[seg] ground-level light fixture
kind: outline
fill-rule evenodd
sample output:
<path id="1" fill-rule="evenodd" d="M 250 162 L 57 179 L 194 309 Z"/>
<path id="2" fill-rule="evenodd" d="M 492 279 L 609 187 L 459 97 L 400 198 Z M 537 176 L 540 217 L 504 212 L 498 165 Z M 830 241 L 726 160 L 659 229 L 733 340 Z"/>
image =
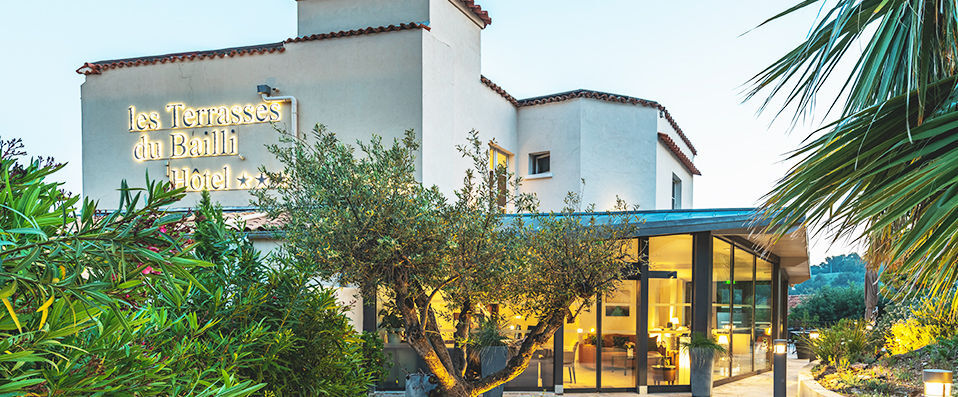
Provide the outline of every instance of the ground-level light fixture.
<path id="1" fill-rule="evenodd" d="M 773 377 L 773 392 L 774 397 L 786 397 L 786 383 L 787 359 L 786 361 L 787 345 L 788 341 L 784 339 L 777 339 L 773 341 L 774 360 Z"/>
<path id="2" fill-rule="evenodd" d="M 951 397 L 951 392 L 953 375 L 952 371 L 937 369 L 925 369 L 923 372 L 923 380 L 925 391 L 923 396 L 930 397 Z"/>
<path id="3" fill-rule="evenodd" d="M 782 339 L 778 339 L 774 341 L 774 353 L 778 355 L 779 354 L 783 355 L 787 353 L 787 340 Z"/>

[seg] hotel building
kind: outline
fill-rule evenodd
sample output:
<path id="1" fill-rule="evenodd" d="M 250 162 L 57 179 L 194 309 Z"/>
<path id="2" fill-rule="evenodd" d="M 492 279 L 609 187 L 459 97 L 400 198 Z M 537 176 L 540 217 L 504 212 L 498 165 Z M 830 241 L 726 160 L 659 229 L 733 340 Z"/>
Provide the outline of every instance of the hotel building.
<path id="1" fill-rule="evenodd" d="M 390 140 L 413 128 L 422 144 L 417 157 L 417 178 L 451 195 L 470 165 L 455 149 L 474 128 L 489 145 L 491 158 L 525 179 L 521 190 L 538 195 L 544 210 L 559 209 L 566 192 L 579 189 L 585 179 L 584 201 L 608 209 L 618 196 L 639 207 L 644 223 L 636 237 L 648 259 L 640 265 L 644 275 L 625 281 L 615 296 L 601 297 L 593 308 L 555 334 L 553 343 L 539 351 L 525 373 L 505 386 L 507 390 L 606 391 L 680 391 L 689 389 L 689 359 L 679 346 L 695 330 L 708 331 L 731 352 L 716 359 L 715 381 L 725 382 L 770 369 L 770 341 L 784 331 L 786 286 L 808 279 L 807 242 L 803 227 L 777 241 L 763 234 L 750 209 L 692 209 L 696 148 L 665 106 L 650 100 L 583 89 L 519 100 L 480 73 L 480 36 L 493 20 L 473 0 L 299 0 L 297 37 L 274 43 L 85 63 L 76 71 L 86 77 L 81 89 L 82 121 L 83 191 L 106 208 L 117 206 L 117 180 L 142 181 L 145 173 L 187 188 L 186 207 L 196 204 L 201 190 L 206 190 L 238 219 L 242 219 L 260 247 L 267 250 L 278 244 L 268 229 L 282 226 L 249 208 L 249 189 L 265 184 L 258 167 L 279 168 L 264 146 L 278 141 L 277 129 L 302 133 L 317 123 L 325 124 L 344 141 L 368 140 L 374 133 Z M 422 367 L 412 350 L 386 330 L 379 330 L 396 362 L 380 390 L 403 389 L 404 375 Z M 377 331 L 380 318 L 375 302 L 357 303 L 353 314 L 357 327 Z M 506 330 L 518 338 L 534 322 L 515 313 Z"/>

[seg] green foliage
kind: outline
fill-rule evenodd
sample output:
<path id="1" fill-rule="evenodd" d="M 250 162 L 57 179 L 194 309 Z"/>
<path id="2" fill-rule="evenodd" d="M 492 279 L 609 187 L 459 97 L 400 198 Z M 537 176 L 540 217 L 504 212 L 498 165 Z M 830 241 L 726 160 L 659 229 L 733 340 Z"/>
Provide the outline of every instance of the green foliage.
<path id="1" fill-rule="evenodd" d="M 821 330 L 817 339 L 810 339 L 806 341 L 810 345 L 813 352 L 824 364 L 837 366 L 841 368 L 847 368 L 850 364 L 874 361 L 879 355 L 883 340 L 879 332 L 874 332 L 863 320 L 842 319 L 829 328 Z"/>
<path id="2" fill-rule="evenodd" d="M 683 349 L 706 349 L 711 350 L 717 353 L 726 353 L 727 349 L 713 340 L 713 339 L 700 332 L 694 332 L 688 342 L 682 342 Z"/>
<path id="3" fill-rule="evenodd" d="M 774 97 L 786 108 L 795 105 L 795 121 L 803 114 L 811 114 L 816 98 L 841 108 L 837 118 L 808 137 L 789 157 L 797 163 L 768 195 L 765 207 L 772 223 L 781 226 L 776 232 L 785 233 L 794 225 L 803 222 L 835 237 L 850 236 L 869 242 L 869 261 L 874 269 L 883 269 L 883 283 L 894 286 L 898 300 L 923 295 L 935 297 L 939 311 L 958 312 L 958 265 L 958 245 L 954 240 L 958 227 L 958 151 L 953 150 L 958 138 L 958 60 L 954 55 L 958 40 L 958 3 L 939 0 L 843 0 L 832 2 L 805 0 L 768 21 L 772 21 L 821 2 L 819 17 L 805 40 L 754 77 L 749 97 L 768 91 L 767 106 Z M 822 87 L 836 85 L 843 89 L 832 98 L 818 98 Z M 854 65 L 847 75 L 836 75 L 848 70 L 839 64 Z"/>
<path id="4" fill-rule="evenodd" d="M 201 343 L 197 337 L 205 335 L 216 319 L 199 319 L 195 313 L 176 311 L 190 291 L 204 289 L 189 272 L 210 265 L 192 257 L 190 243 L 170 231 L 177 230 L 182 217 L 165 215 L 161 210 L 182 198 L 183 190 L 148 181 L 145 189 L 129 189 L 124 182 L 117 211 L 98 214 L 95 203 L 64 194 L 58 185 L 44 180 L 62 167 L 37 162 L 19 163 L 19 151 L 7 146 L 0 160 L 0 263 L 0 294 L 6 310 L 0 313 L 0 368 L 0 394 L 71 395 L 126 393 L 133 391 L 140 395 L 248 396 L 263 386 L 233 376 L 234 369 L 250 358 L 244 342 L 210 336 L 213 343 Z M 250 341 L 266 336 L 262 331 L 243 336 Z"/>
<path id="5" fill-rule="evenodd" d="M 285 168 L 280 172 L 268 172 L 272 189 L 254 191 L 258 205 L 273 215 L 288 218 L 284 251 L 288 262 L 310 264 L 310 276 L 361 287 L 366 299 L 384 298 L 383 304 L 401 318 L 405 338 L 439 381 L 441 390 L 461 394 L 482 393 L 515 377 L 524 370 L 532 356 L 569 317 L 573 317 L 597 295 L 615 289 L 615 281 L 628 267 L 619 239 L 633 234 L 635 222 L 630 215 L 605 215 L 608 222 L 598 222 L 588 206 L 580 205 L 578 194 L 570 194 L 564 212 L 513 217 L 503 216 L 507 207 L 520 212 L 535 212 L 535 198 L 517 193 L 520 181 L 500 165 L 490 171 L 489 146 L 473 131 L 467 144 L 458 148 L 471 165 L 451 204 L 436 186 L 426 186 L 416 179 L 416 158 L 419 146 L 412 131 L 388 144 L 378 137 L 354 147 L 343 143 L 320 125 L 306 141 L 285 137 L 283 144 L 268 147 Z M 494 314 L 499 304 L 540 321 L 518 342 L 516 355 L 503 370 L 482 379 L 475 377 L 475 344 L 470 342 L 480 316 Z M 458 355 L 451 356 L 440 334 L 437 317 L 452 319 Z M 439 296 L 444 302 L 442 310 L 433 304 Z"/>
<path id="6" fill-rule="evenodd" d="M 478 322 L 479 324 L 469 342 L 479 348 L 497 346 L 506 346 L 508 338 L 501 330 L 501 323 L 500 319 L 493 316 L 481 316 Z"/>
<path id="7" fill-rule="evenodd" d="M 192 233 L 184 216 L 161 211 L 176 204 L 184 190 L 148 180 L 145 190 L 122 187 L 118 211 L 97 213 L 95 205 L 61 193 L 58 185 L 43 180 L 61 167 L 34 162 L 22 164 L 6 150 L 0 160 L 4 186 L 0 194 L 0 296 L 5 306 L 0 313 L 0 395 L 248 396 L 264 388 L 271 395 L 363 396 L 384 369 L 382 345 L 373 338 L 355 333 L 333 290 L 316 285 L 300 263 L 267 263 L 245 235 L 228 227 L 221 210 L 204 193 Z"/>
<path id="8" fill-rule="evenodd" d="M 863 318 L 865 309 L 863 287 L 850 285 L 842 288 L 835 288 L 828 286 L 823 287 L 810 296 L 806 297 L 799 305 L 790 310 L 788 319 L 791 326 L 814 327 L 827 326 L 834 324 L 843 319 L 858 319 Z"/>
<path id="9" fill-rule="evenodd" d="M 343 306 L 337 303 L 335 290 L 317 285 L 311 281 L 311 266 L 295 261 L 269 261 L 264 259 L 245 235 L 228 226 L 220 207 L 211 203 L 208 193 L 204 192 L 198 209 L 195 234 L 197 255 L 212 262 L 212 266 L 196 271 L 195 275 L 212 293 L 196 290 L 190 295 L 189 309 L 200 314 L 203 318 L 214 318 L 218 321 L 210 330 L 218 335 L 227 335 L 239 338 L 257 329 L 267 329 L 272 337 L 250 341 L 249 348 L 257 359 L 235 369 L 241 377 L 267 383 L 266 390 L 277 395 L 361 396 L 382 375 L 383 363 L 381 344 L 354 331 Z"/>
<path id="10" fill-rule="evenodd" d="M 862 285 L 864 280 L 866 269 L 866 264 L 858 254 L 853 253 L 851 254 L 827 257 L 825 261 L 816 265 L 810 267 L 811 278 L 801 283 L 791 287 L 789 291 L 789 295 L 797 295 L 812 294 L 825 286 L 836 287 L 845 287 L 851 284 L 858 285 Z"/>
<path id="11" fill-rule="evenodd" d="M 887 332 L 885 340 L 885 348 L 891 354 L 901 354 L 916 350 L 935 342 L 935 333 L 934 326 L 921 324 L 919 321 L 913 318 L 893 323 Z"/>
<path id="12" fill-rule="evenodd" d="M 919 300 L 896 303 L 887 307 L 884 315 L 879 318 L 876 328 L 884 333 L 886 341 L 885 347 L 890 354 L 901 354 L 916 350 L 939 341 L 948 339 L 958 335 L 958 319 L 952 316 L 944 315 L 936 311 L 933 304 L 926 301 Z"/>

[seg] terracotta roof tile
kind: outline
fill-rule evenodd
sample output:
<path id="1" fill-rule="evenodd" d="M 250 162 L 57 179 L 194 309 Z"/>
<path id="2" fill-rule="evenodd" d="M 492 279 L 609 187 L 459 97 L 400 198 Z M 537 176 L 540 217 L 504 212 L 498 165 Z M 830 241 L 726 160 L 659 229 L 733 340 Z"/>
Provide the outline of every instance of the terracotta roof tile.
<path id="1" fill-rule="evenodd" d="M 519 100 L 515 98 L 502 88 L 484 76 L 481 76 L 481 82 L 517 107 L 533 106 L 564 101 L 579 98 L 585 98 L 594 99 L 612 102 L 625 103 L 654 108 L 661 111 L 666 119 L 675 130 L 683 141 L 690 149 L 693 155 L 697 155 L 697 151 L 690 141 L 665 107 L 657 102 L 638 98 L 583 89 L 561 93 Z"/>
<path id="2" fill-rule="evenodd" d="M 480 76 L 481 78 L 481 82 L 488 87 L 511 103 L 514 106 L 519 106 L 518 101 L 511 95 L 502 88 L 484 76 Z"/>
<path id="3" fill-rule="evenodd" d="M 474 15 L 484 22 L 485 26 L 491 25 L 492 21 L 488 14 L 488 12 L 483 10 L 480 5 L 476 4 L 474 0 L 458 0 L 461 4 L 472 11 Z"/>
<path id="4" fill-rule="evenodd" d="M 86 63 L 75 71 L 80 74 L 89 75 L 101 74 L 105 70 L 127 67 L 190 61 L 239 56 L 267 54 L 286 51 L 285 44 L 290 43 L 354 36 L 414 29 L 429 29 L 428 25 L 414 22 L 395 25 L 384 26 L 318 34 L 288 39 L 282 42 L 258 45 L 211 50 L 186 52 L 161 55 L 92 62 Z"/>
<path id="5" fill-rule="evenodd" d="M 392 25 L 376 27 L 366 27 L 368 28 L 309 35 L 287 39 L 283 43 L 292 43 L 317 40 L 323 40 L 333 38 L 347 37 L 354 36 L 397 31 L 416 29 L 430 30 L 429 26 L 423 23 L 405 23 L 397 25 Z"/>
<path id="6" fill-rule="evenodd" d="M 689 172 L 695 175 L 701 175 L 701 172 L 697 169 L 689 158 L 685 155 L 674 141 L 667 134 L 659 132 L 658 135 L 659 140 L 676 156 Z"/>
<path id="7" fill-rule="evenodd" d="M 587 98 L 612 102 L 625 103 L 654 108 L 662 112 L 666 119 L 675 130 L 684 142 L 690 149 L 693 155 L 697 155 L 697 151 L 667 110 L 664 106 L 654 101 L 633 97 L 596 91 L 580 89 L 578 90 L 555 94 L 519 100 L 519 106 L 531 106 L 559 102 L 579 98 Z"/>
<path id="8" fill-rule="evenodd" d="M 213 50 L 185 52 L 161 55 L 92 62 L 86 63 L 76 70 L 77 73 L 87 75 L 99 74 L 106 70 L 128 67 L 178 62 L 228 57 L 265 54 L 286 51 L 282 42 L 259 45 L 228 48 Z"/>

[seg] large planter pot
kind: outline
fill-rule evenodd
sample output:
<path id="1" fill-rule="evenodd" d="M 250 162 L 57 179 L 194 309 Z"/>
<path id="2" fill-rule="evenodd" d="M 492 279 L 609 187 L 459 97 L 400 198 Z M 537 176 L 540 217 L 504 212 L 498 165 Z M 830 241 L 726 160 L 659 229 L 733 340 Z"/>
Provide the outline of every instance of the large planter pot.
<path id="1" fill-rule="evenodd" d="M 714 359 L 714 350 L 706 348 L 689 348 L 691 369 L 690 374 L 691 391 L 693 397 L 708 397 L 712 395 L 712 389 L 713 383 L 712 379 Z"/>
<path id="2" fill-rule="evenodd" d="M 483 348 L 480 354 L 481 372 L 483 377 L 490 375 L 504 368 L 506 364 L 508 349 L 506 346 L 491 346 Z M 483 397 L 503 397 L 503 387 L 501 385 L 491 390 L 483 393 Z"/>
<path id="3" fill-rule="evenodd" d="M 807 339 L 808 333 L 800 333 L 795 340 L 796 353 L 798 359 L 813 359 L 813 354 L 811 348 L 808 343 Z"/>
<path id="4" fill-rule="evenodd" d="M 406 375 L 405 397 L 428 397 L 429 392 L 436 388 L 438 382 L 432 379 L 431 375 L 418 373 Z"/>
<path id="5" fill-rule="evenodd" d="M 401 338 L 399 333 L 395 331 L 387 331 L 387 343 L 391 345 L 396 345 L 400 343 L 401 343 Z"/>

